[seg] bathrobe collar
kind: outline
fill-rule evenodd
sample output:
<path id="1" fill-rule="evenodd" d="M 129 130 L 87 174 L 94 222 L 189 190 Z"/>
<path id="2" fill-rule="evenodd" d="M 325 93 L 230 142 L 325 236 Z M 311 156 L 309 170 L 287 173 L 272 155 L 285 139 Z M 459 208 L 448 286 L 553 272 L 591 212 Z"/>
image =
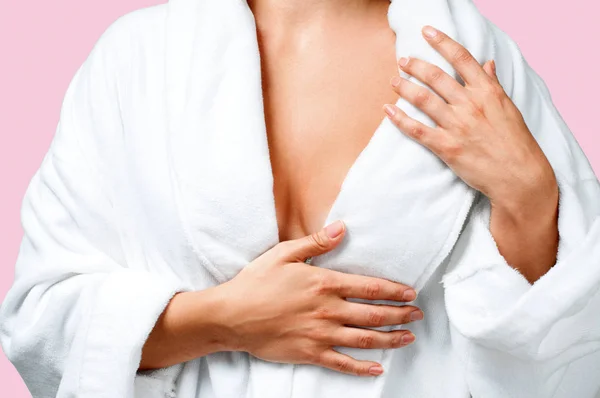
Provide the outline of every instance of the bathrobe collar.
<path id="1" fill-rule="evenodd" d="M 172 177 L 180 208 L 181 221 L 186 228 L 189 243 L 204 264 L 218 281 L 223 282 L 234 276 L 249 262 L 279 242 L 273 191 L 273 176 L 270 162 L 262 95 L 260 59 L 254 16 L 245 0 L 169 0 L 168 7 L 166 47 L 165 105 L 167 113 L 168 145 Z M 341 217 L 346 223 L 348 231 L 344 241 L 335 250 L 313 259 L 312 265 L 334 268 L 343 267 L 347 271 L 389 278 L 395 277 L 418 288 L 444 259 L 454 244 L 476 194 L 431 152 L 406 137 L 382 114 L 382 121 L 370 141 L 350 169 L 326 219 L 326 225 Z M 456 31 L 447 0 L 392 0 L 388 12 L 389 24 L 396 34 L 396 56 L 415 56 L 435 64 L 457 78 L 450 64 L 425 42 L 421 35 L 422 26 L 429 24 L 456 38 Z M 435 125 L 429 117 L 400 97 L 396 104 L 408 114 L 428 125 Z M 483 61 L 484 48 L 472 47 L 472 53 Z"/>
<path id="2" fill-rule="evenodd" d="M 223 0 L 215 3 L 209 0 L 170 0 L 168 4 L 166 59 L 167 101 L 170 120 L 171 132 L 181 120 L 181 115 L 189 102 L 186 94 L 189 90 L 188 80 L 192 74 L 193 54 L 200 50 L 197 46 L 200 32 L 205 32 L 213 43 L 222 43 L 224 39 L 243 42 L 243 53 L 239 54 L 239 59 L 255 66 L 260 60 L 254 17 L 246 0 Z M 411 0 L 391 0 L 388 12 L 388 21 L 391 28 L 396 34 L 396 50 L 398 57 L 417 53 L 421 58 L 437 64 L 447 72 L 453 72 L 452 68 L 443 57 L 430 47 L 422 45 L 421 27 L 427 24 L 434 26 L 452 37 L 456 38 L 457 32 L 451 18 L 447 0 L 425 0 L 416 2 Z M 399 68 L 399 73 L 407 77 Z M 223 49 L 213 48 L 216 52 Z"/>

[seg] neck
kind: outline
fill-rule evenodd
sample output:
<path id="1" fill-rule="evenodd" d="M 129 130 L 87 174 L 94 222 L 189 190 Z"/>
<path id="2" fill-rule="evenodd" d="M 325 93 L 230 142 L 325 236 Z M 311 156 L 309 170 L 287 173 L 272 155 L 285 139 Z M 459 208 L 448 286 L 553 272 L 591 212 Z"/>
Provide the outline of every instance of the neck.
<path id="1" fill-rule="evenodd" d="M 253 12 L 258 30 L 263 30 L 284 32 L 296 31 L 317 28 L 323 28 L 336 22 L 345 23 L 368 19 L 372 16 L 376 17 L 378 11 L 383 7 L 389 7 L 390 0 L 266 0 L 247 0 L 248 5 Z"/>

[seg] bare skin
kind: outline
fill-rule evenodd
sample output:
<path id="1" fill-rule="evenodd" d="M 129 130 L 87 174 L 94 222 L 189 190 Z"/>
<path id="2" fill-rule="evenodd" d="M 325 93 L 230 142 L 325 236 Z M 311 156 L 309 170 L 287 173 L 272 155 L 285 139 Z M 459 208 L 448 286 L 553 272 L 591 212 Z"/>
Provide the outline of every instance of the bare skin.
<path id="1" fill-rule="evenodd" d="M 395 52 L 395 35 L 387 20 L 388 0 L 355 1 L 301 1 L 255 0 L 248 2 L 255 11 L 263 73 L 263 91 L 271 160 L 274 176 L 274 190 L 281 241 L 298 238 L 319 230 L 323 225 L 332 204 L 350 167 L 364 148 L 385 116 L 381 109 L 383 103 L 397 101 L 399 95 L 389 88 L 389 76 L 399 73 Z"/>
<path id="2" fill-rule="evenodd" d="M 299 1 L 256 0 L 248 2 L 255 16 L 261 56 L 265 115 L 274 180 L 274 191 L 281 242 L 251 263 L 233 279 L 221 285 L 201 291 L 176 294 L 159 319 L 144 346 L 140 369 L 164 367 L 220 351 L 243 351 L 272 362 L 313 364 L 353 375 L 370 376 L 381 374 L 383 370 L 377 362 L 357 360 L 333 350 L 333 346 L 364 348 L 398 348 L 413 343 L 415 336 L 407 330 L 386 332 L 354 327 L 395 325 L 423 319 L 423 312 L 411 305 L 380 305 L 353 303 L 344 298 L 356 298 L 392 300 L 403 304 L 414 300 L 417 294 L 410 287 L 382 279 L 341 273 L 304 264 L 304 259 L 332 250 L 343 239 L 345 227 L 337 238 L 329 238 L 322 226 L 349 169 L 385 116 L 381 111 L 382 103 L 397 101 L 398 95 L 389 89 L 389 76 L 398 72 L 395 54 L 395 36 L 387 21 L 388 0 L 357 0 Z"/>

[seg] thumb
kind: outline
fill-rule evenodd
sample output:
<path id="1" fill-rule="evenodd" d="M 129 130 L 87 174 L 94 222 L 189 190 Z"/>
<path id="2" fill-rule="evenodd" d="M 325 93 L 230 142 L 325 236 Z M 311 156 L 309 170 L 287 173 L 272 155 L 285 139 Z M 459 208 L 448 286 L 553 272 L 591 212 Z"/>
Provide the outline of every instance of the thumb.
<path id="1" fill-rule="evenodd" d="M 494 81 L 499 82 L 498 79 L 496 71 L 496 67 L 495 60 L 494 61 L 493 59 L 488 61 L 484 64 L 483 68 L 485 71 Z"/>
<path id="2" fill-rule="evenodd" d="M 319 231 L 298 239 L 293 240 L 288 243 L 289 252 L 287 258 L 290 261 L 297 261 L 304 262 L 309 257 L 320 255 L 333 249 L 343 238 L 345 231 L 345 225 L 340 219 L 323 228 Z"/>

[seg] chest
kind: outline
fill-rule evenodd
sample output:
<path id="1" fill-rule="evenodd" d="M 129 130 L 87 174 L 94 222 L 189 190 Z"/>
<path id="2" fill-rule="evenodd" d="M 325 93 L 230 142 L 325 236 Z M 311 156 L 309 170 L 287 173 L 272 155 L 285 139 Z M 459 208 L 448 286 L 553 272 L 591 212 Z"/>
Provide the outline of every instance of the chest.
<path id="1" fill-rule="evenodd" d="M 349 170 L 371 139 L 384 118 L 383 104 L 396 102 L 398 97 L 389 84 L 390 78 L 398 73 L 394 45 L 395 35 L 389 27 L 384 26 L 368 40 L 349 40 L 333 43 L 323 40 L 319 49 L 312 48 L 308 51 L 283 50 L 275 44 L 261 42 L 263 92 L 267 138 L 274 181 L 273 188 L 280 241 L 295 239 L 319 230 L 324 224 L 327 216 L 341 189 Z"/>
<path id="2" fill-rule="evenodd" d="M 383 114 L 381 106 L 396 99 L 388 81 L 397 71 L 394 42 L 382 40 L 379 50 L 352 37 L 353 48 L 326 49 L 314 59 L 281 56 L 276 63 L 269 49 L 259 51 L 255 36 L 246 31 L 210 56 L 198 50 L 191 64 L 189 78 L 180 86 L 186 89 L 185 101 L 176 102 L 177 96 L 163 109 L 165 88 L 161 85 L 163 57 L 139 62 L 141 71 L 126 92 L 140 94 L 123 100 L 126 134 L 123 139 L 106 158 L 123 160 L 115 169 L 116 191 L 133 200 L 115 203 L 128 238 L 126 248 L 139 247 L 131 263 L 164 264 L 197 287 L 209 280 L 224 282 L 280 241 L 302 236 L 340 218 L 348 228 L 343 242 L 332 251 L 314 258 L 311 264 L 345 272 L 389 278 L 420 288 L 451 249 L 470 206 L 471 191 L 440 159 L 399 131 Z M 396 101 L 409 115 L 423 120 L 423 115 Z M 198 41 L 197 46 L 210 47 L 213 41 Z M 177 92 L 172 78 L 167 93 Z M 188 75 L 172 73 L 173 79 Z"/>

